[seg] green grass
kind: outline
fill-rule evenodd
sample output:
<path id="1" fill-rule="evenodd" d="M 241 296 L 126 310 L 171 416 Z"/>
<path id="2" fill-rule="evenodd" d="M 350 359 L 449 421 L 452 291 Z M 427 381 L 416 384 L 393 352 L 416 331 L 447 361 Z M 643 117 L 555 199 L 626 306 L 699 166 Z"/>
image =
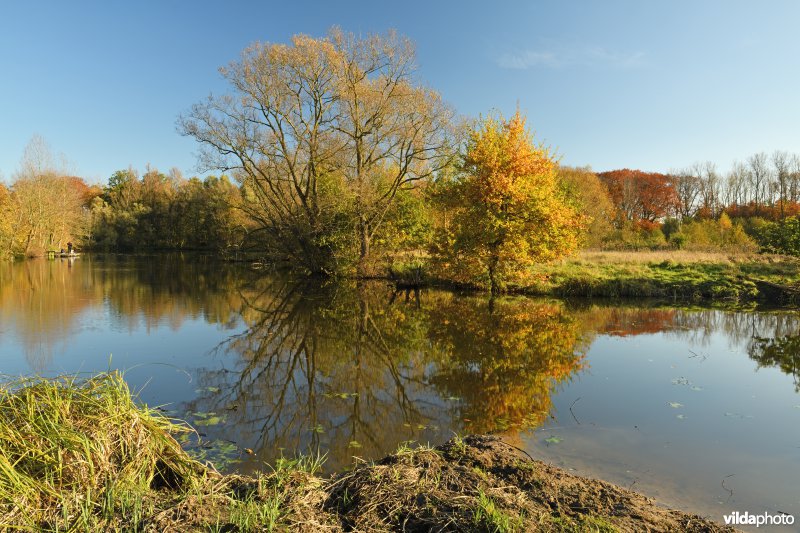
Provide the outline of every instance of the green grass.
<path id="1" fill-rule="evenodd" d="M 566 533 L 617 533 L 621 530 L 606 520 L 600 517 L 588 515 L 573 518 L 562 516 L 550 516 L 550 525 L 557 530 Z"/>
<path id="2" fill-rule="evenodd" d="M 528 272 L 528 280 L 521 284 L 506 286 L 507 292 L 556 297 L 651 298 L 687 301 L 712 301 L 726 304 L 759 301 L 770 303 L 798 303 L 797 293 L 759 286 L 762 281 L 796 289 L 800 287 L 800 259 L 782 255 L 688 251 L 682 250 L 658 251 L 591 251 L 585 250 L 563 260 L 535 265 Z M 450 279 L 429 277 L 428 257 L 420 255 L 411 260 L 393 264 L 389 277 L 400 285 L 434 285 L 465 290 L 481 290 L 480 283 L 461 283 Z"/>
<path id="3" fill-rule="evenodd" d="M 480 491 L 477 498 L 476 507 L 474 511 L 473 521 L 476 526 L 494 533 L 505 533 L 523 530 L 523 519 L 520 517 L 513 516 L 501 510 L 492 498 L 488 496 L 482 491 Z"/>
<path id="4" fill-rule="evenodd" d="M 662 298 L 680 300 L 710 300 L 726 302 L 751 301 L 762 297 L 757 286 L 759 280 L 791 286 L 800 280 L 800 264 L 797 260 L 778 256 L 731 256 L 723 254 L 667 253 L 584 252 L 576 257 L 553 263 L 538 265 L 532 269 L 533 283 L 519 289 L 527 293 L 540 295 L 625 298 Z"/>

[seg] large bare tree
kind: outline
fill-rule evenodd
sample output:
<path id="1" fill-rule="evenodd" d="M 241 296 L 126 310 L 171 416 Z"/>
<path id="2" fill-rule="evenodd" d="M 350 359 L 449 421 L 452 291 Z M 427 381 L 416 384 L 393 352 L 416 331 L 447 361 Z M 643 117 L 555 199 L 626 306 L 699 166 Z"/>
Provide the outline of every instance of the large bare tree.
<path id="1" fill-rule="evenodd" d="M 327 272 L 338 267 L 335 258 L 351 247 L 363 267 L 370 253 L 370 245 L 399 191 L 427 178 L 449 163 L 452 154 L 449 131 L 452 113 L 437 93 L 415 82 L 414 46 L 395 34 L 362 38 L 333 29 L 325 39 L 296 35 L 290 45 L 256 43 L 243 51 L 241 59 L 220 70 L 233 89 L 228 95 L 211 96 L 179 119 L 179 130 L 201 142 L 201 163 L 204 168 L 233 172 L 244 186 L 249 211 L 269 236 L 273 252 L 314 272 Z"/>

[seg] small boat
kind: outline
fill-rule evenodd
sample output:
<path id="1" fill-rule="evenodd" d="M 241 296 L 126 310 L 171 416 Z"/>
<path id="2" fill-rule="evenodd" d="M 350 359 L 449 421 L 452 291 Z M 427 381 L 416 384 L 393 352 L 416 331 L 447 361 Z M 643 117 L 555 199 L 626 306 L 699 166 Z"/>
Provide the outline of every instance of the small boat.
<path id="1" fill-rule="evenodd" d="M 51 258 L 72 258 L 79 257 L 81 254 L 74 251 L 68 252 L 48 251 L 46 255 Z"/>

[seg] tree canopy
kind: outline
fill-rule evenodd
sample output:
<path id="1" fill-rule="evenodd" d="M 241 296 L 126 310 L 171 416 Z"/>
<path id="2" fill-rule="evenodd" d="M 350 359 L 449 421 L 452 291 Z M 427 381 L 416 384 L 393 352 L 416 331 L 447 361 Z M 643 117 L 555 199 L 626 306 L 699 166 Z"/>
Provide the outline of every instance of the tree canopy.
<path id="1" fill-rule="evenodd" d="M 247 190 L 245 207 L 270 237 L 270 247 L 281 258 L 315 273 L 339 270 L 356 256 L 363 266 L 370 253 L 370 244 L 401 190 L 433 175 L 451 158 L 449 126 L 452 113 L 437 93 L 414 81 L 414 50 L 411 42 L 392 34 L 362 38 L 334 29 L 325 39 L 296 35 L 290 45 L 257 43 L 244 50 L 241 59 L 220 70 L 230 84 L 231 92 L 195 105 L 178 123 L 182 132 L 198 140 L 203 147 L 202 160 L 206 167 L 232 172 Z"/>
<path id="2" fill-rule="evenodd" d="M 464 281 L 475 282 L 487 280 L 492 292 L 498 292 L 509 281 L 523 281 L 527 276 L 527 267 L 535 262 L 551 260 L 562 256 L 576 249 L 586 219 L 570 206 L 558 184 L 554 159 L 545 147 L 535 144 L 532 135 L 526 130 L 524 117 L 518 112 L 510 119 L 490 117 L 476 125 L 467 141 L 457 175 L 442 196 L 453 209 L 451 222 L 445 230 L 445 242 L 437 250 L 445 255 L 445 266 Z"/>

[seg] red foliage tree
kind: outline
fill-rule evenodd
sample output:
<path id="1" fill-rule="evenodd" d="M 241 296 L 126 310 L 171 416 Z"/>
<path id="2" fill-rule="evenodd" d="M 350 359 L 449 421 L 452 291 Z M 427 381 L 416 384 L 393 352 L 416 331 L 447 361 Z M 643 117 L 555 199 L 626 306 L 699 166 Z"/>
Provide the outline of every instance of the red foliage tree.
<path id="1" fill-rule="evenodd" d="M 785 217 L 797 216 L 800 212 L 800 203 L 791 201 L 786 201 L 783 206 L 783 211 L 782 213 L 780 204 L 769 205 L 756 203 L 752 201 L 746 204 L 733 204 L 724 208 L 724 212 L 731 218 L 745 218 L 760 217 L 772 221 L 777 221 L 782 218 L 781 214 Z"/>
<path id="2" fill-rule="evenodd" d="M 67 187 L 75 191 L 80 198 L 83 206 L 88 207 L 93 199 L 102 194 L 102 189 L 96 185 L 89 186 L 83 178 L 75 176 L 68 176 L 64 178 Z"/>
<path id="3" fill-rule="evenodd" d="M 679 204 L 679 201 L 673 178 L 665 174 L 644 172 L 639 170 L 621 169 L 597 174 L 608 189 L 612 200 L 615 204 L 622 219 L 638 223 L 642 221 L 654 222 L 675 212 Z"/>

